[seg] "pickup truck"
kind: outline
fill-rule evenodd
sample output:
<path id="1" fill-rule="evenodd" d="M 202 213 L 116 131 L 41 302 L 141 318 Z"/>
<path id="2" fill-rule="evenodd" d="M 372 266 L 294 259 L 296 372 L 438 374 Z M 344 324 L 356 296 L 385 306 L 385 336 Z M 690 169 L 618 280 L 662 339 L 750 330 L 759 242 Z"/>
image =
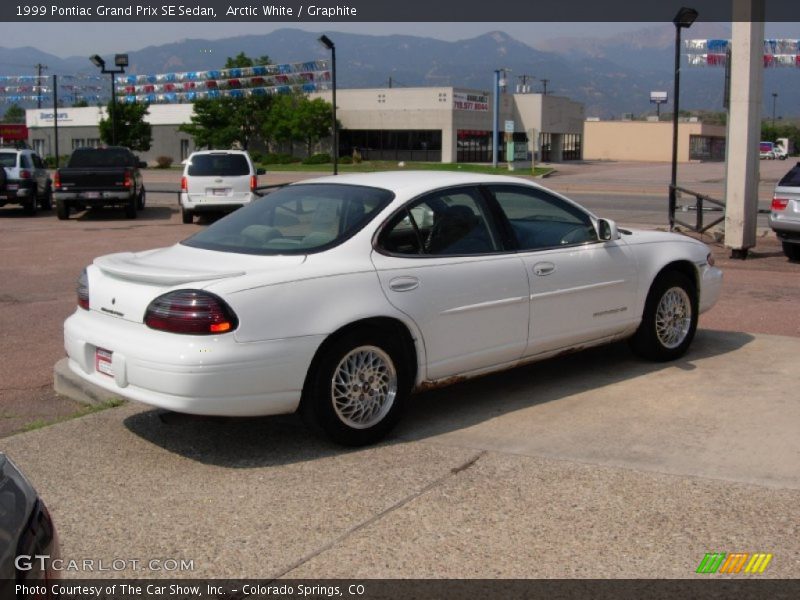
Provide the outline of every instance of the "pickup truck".
<path id="1" fill-rule="evenodd" d="M 147 165 L 138 159 L 129 149 L 122 147 L 105 147 L 103 148 L 80 148 L 73 152 L 66 167 L 58 169 L 55 174 L 53 183 L 57 217 L 62 220 L 68 219 L 71 210 L 79 211 L 89 207 L 112 206 L 120 206 L 124 208 L 126 217 L 130 219 L 136 218 L 137 211 L 145 208 L 145 190 L 140 170 Z"/>

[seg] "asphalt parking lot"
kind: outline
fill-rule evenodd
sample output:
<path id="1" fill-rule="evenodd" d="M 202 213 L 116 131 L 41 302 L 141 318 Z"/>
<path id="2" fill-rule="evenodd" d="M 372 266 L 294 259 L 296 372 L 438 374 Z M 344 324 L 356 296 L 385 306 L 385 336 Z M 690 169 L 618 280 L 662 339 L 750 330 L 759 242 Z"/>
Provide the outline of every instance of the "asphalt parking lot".
<path id="1" fill-rule="evenodd" d="M 149 197 L 150 207 L 134 222 L 114 212 L 87 213 L 64 224 L 44 212 L 33 219 L 1 210 L 0 325 L 3 344 L 0 446 L 24 469 L 47 502 L 60 531 L 64 558 L 129 561 L 125 569 L 112 575 L 143 577 L 565 577 L 691 577 L 706 552 L 769 552 L 775 556 L 763 577 L 788 578 L 800 575 L 800 406 L 796 401 L 797 357 L 800 353 L 800 265 L 786 261 L 773 237 L 764 236 L 748 261 L 731 261 L 720 244 L 713 249 L 727 275 L 721 302 L 699 322 L 701 329 L 688 356 L 674 364 L 656 365 L 634 359 L 623 344 L 587 351 L 416 396 L 398 431 L 384 444 L 352 452 L 313 438 L 295 416 L 258 419 L 214 419 L 183 416 L 131 404 L 9 436 L 32 421 L 71 414 L 78 407 L 52 393 L 52 366 L 62 355 L 61 322 L 74 308 L 74 281 L 81 268 L 99 254 L 172 244 L 205 225 L 181 225 L 174 197 Z M 134 570 L 132 560 L 191 559 L 194 569 L 178 572 Z M 589 176 L 579 171 L 553 179 L 553 188 L 591 185 Z M 175 173 L 148 173 L 152 187 L 171 184 Z M 595 186 L 615 194 L 607 164 Z M 109 577 L 109 573 L 79 572 L 66 577 Z M 625 186 L 631 186 L 632 166 L 623 164 Z M 697 170 L 698 181 L 717 176 Z M 636 194 L 658 194 L 643 186 Z"/>

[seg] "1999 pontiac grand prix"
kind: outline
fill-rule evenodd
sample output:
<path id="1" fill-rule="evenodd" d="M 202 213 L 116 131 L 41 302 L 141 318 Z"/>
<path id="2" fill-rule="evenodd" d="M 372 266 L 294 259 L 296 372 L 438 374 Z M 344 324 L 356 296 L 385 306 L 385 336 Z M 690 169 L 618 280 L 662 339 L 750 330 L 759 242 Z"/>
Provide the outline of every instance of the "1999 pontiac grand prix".
<path id="1" fill-rule="evenodd" d="M 282 187 L 172 247 L 97 257 L 78 281 L 78 309 L 65 323 L 65 344 L 71 370 L 84 379 L 129 399 L 174 411 L 206 415 L 249 416 L 300 412 L 306 420 L 341 444 L 362 445 L 379 440 L 395 425 L 412 390 L 504 369 L 571 350 L 628 338 L 633 351 L 649 360 L 666 361 L 683 356 L 695 335 L 698 315 L 717 302 L 723 277 L 705 244 L 673 233 L 623 230 L 557 194 L 521 178 L 440 172 L 394 172 L 325 177 Z"/>

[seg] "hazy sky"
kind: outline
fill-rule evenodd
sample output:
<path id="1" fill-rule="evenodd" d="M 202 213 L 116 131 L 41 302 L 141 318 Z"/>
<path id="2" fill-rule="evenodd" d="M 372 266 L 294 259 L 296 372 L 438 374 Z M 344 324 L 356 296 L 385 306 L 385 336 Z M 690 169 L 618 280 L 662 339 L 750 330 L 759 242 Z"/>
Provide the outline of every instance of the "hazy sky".
<path id="1" fill-rule="evenodd" d="M 264 34 L 277 29 L 289 27 L 312 31 L 336 31 L 380 35 L 397 33 L 451 40 L 473 37 L 489 31 L 498 30 L 504 31 L 523 42 L 533 45 L 537 40 L 566 36 L 583 36 L 602 37 L 653 25 L 638 23 L 351 23 L 341 22 L 319 23 L 258 23 L 40 23 L 4 24 L 0 45 L 7 47 L 33 46 L 60 57 L 85 54 L 117 52 L 137 50 L 150 45 L 159 45 L 189 38 L 216 39 L 252 34 Z"/>
<path id="2" fill-rule="evenodd" d="M 70 56 L 112 53 L 137 50 L 147 46 L 164 44 L 188 38 L 217 39 L 252 34 L 263 34 L 281 28 L 290 27 L 312 31 L 344 32 L 382 35 L 395 33 L 431 37 L 449 41 L 471 37 L 495 30 L 500 30 L 525 43 L 533 46 L 538 41 L 555 37 L 607 37 L 622 32 L 652 27 L 654 23 L 516 23 L 501 22 L 479 23 L 352 23 L 340 22 L 318 23 L 278 23 L 262 22 L 230 23 L 4 23 L 0 45 L 7 47 L 33 46 L 62 58 Z M 796 22 L 767 25 L 767 37 L 800 37 L 800 28 Z"/>

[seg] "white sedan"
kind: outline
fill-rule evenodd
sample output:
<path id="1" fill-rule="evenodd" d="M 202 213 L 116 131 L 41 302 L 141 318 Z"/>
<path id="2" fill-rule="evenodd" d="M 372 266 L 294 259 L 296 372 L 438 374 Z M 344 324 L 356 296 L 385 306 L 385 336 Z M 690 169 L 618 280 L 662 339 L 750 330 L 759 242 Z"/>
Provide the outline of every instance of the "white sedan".
<path id="1" fill-rule="evenodd" d="M 380 439 L 397 422 L 410 392 L 539 360 L 566 351 L 628 338 L 634 351 L 651 360 L 670 360 L 684 355 L 696 332 L 698 315 L 716 303 L 723 280 L 706 245 L 691 238 L 663 232 L 622 230 L 557 194 L 520 178 L 433 172 L 398 172 L 327 177 L 285 186 L 174 246 L 145 252 L 113 254 L 96 259 L 78 279 L 78 310 L 65 321 L 65 346 L 73 373 L 126 398 L 174 411 L 206 415 L 248 416 L 300 412 L 306 420 L 340 443 L 359 446 Z"/>

